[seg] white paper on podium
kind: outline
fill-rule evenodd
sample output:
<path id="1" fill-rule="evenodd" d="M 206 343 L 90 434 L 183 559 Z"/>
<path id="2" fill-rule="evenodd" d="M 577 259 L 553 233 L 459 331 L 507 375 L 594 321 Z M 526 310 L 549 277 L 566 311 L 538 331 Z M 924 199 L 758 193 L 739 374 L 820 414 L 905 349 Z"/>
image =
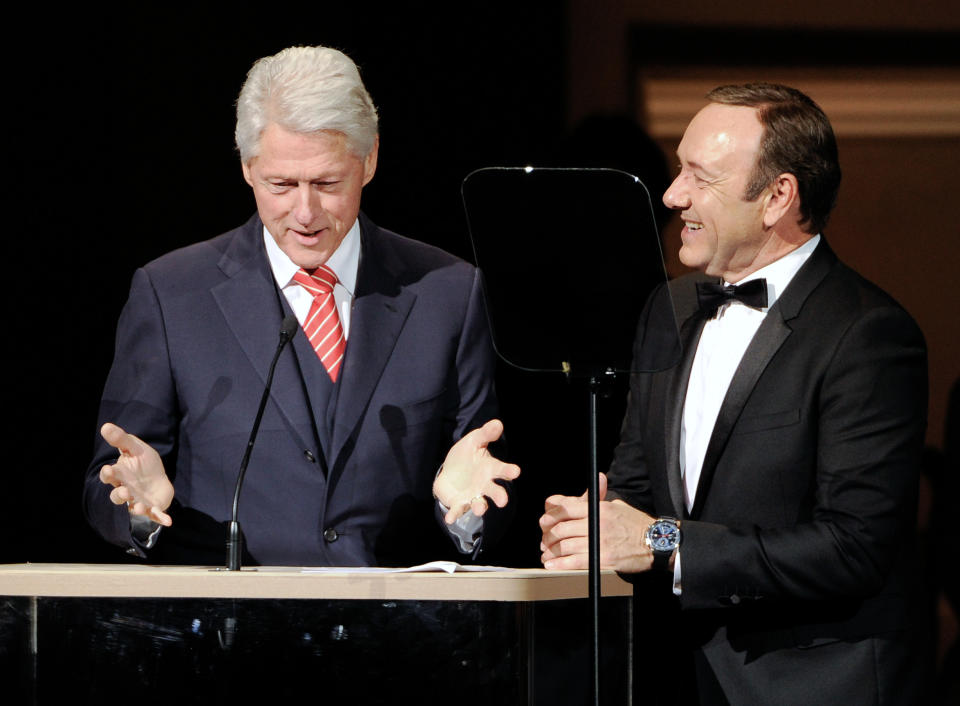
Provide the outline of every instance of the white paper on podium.
<path id="1" fill-rule="evenodd" d="M 420 565 L 411 567 L 305 567 L 301 569 L 301 573 L 401 573 L 424 572 L 444 572 L 451 574 L 458 572 L 493 572 L 512 571 L 512 568 L 481 565 L 463 565 L 449 561 L 435 561 Z"/>

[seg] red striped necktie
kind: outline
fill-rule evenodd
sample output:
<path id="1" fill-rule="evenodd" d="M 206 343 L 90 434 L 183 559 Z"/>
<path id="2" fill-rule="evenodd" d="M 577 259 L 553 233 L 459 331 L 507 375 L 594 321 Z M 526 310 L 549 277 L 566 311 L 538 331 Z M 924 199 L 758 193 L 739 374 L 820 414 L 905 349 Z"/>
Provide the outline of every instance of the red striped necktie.
<path id="1" fill-rule="evenodd" d="M 320 360 L 326 369 L 331 378 L 335 383 L 343 359 L 346 343 L 343 330 L 337 310 L 333 289 L 338 280 L 333 271 L 328 267 L 323 265 L 313 270 L 300 269 L 294 276 L 293 280 L 308 290 L 315 297 L 302 328 Z"/>

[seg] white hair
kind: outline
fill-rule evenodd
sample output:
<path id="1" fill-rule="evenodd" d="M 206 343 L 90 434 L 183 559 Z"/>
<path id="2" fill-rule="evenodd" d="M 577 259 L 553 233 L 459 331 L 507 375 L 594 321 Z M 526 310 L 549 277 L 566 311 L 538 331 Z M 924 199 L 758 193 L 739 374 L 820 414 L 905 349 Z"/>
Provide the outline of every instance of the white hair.
<path id="1" fill-rule="evenodd" d="M 237 120 L 235 137 L 241 160 L 246 163 L 259 154 L 261 133 L 272 122 L 291 132 L 308 134 L 323 131 L 336 131 L 345 135 L 349 149 L 363 159 L 373 148 L 378 131 L 378 118 L 376 109 L 362 82 L 358 69 L 351 59 L 337 49 L 319 47 L 290 47 L 274 55 L 257 60 L 248 73 L 237 102 Z"/>

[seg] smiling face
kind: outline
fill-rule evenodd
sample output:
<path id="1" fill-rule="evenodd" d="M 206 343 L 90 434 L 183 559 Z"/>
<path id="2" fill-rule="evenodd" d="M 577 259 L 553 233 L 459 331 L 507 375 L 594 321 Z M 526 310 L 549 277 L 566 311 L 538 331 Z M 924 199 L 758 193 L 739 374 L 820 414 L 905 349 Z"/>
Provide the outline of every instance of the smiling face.
<path id="1" fill-rule="evenodd" d="M 680 173 L 664 194 L 663 202 L 672 209 L 679 210 L 684 224 L 681 234 L 680 260 L 685 265 L 734 282 L 767 264 L 765 253 L 771 233 L 764 221 L 769 192 L 765 189 L 755 201 L 745 201 L 743 197 L 756 161 L 763 129 L 754 108 L 711 103 L 701 110 L 689 124 L 677 152 L 680 164 Z"/>
<path id="2" fill-rule="evenodd" d="M 313 269 L 324 263 L 336 249 L 358 217 L 362 189 L 372 178 L 376 168 L 378 145 L 376 141 L 368 156 L 361 158 L 349 150 L 345 136 L 334 131 L 305 134 L 291 132 L 275 124 L 269 124 L 261 134 L 259 154 L 243 165 L 244 177 L 253 189 L 260 218 L 281 249 L 295 264 L 306 269 Z"/>

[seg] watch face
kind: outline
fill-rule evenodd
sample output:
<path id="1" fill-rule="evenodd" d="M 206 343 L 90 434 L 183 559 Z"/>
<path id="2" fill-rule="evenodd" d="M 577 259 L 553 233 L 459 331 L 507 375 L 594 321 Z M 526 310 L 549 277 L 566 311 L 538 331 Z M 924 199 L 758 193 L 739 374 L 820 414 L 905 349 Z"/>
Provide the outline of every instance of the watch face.
<path id="1" fill-rule="evenodd" d="M 679 528 L 673 522 L 657 521 L 650 527 L 649 534 L 651 549 L 656 552 L 672 552 L 675 547 L 679 544 Z"/>

